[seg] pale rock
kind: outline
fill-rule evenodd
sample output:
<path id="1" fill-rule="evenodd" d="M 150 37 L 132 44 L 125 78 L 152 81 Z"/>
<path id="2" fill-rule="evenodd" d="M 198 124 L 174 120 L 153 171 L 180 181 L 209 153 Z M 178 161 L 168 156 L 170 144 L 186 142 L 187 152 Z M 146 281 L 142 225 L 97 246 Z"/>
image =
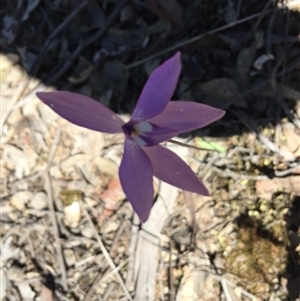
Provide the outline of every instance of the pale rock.
<path id="1" fill-rule="evenodd" d="M 28 282 L 22 282 L 17 284 L 18 288 L 19 291 L 23 301 L 30 301 L 34 300 L 35 294 L 35 293 L 31 288 Z"/>
<path id="2" fill-rule="evenodd" d="M 40 273 L 36 271 L 33 271 L 26 273 L 25 278 L 29 280 L 35 278 L 39 279 L 38 278 L 40 277 Z"/>
<path id="3" fill-rule="evenodd" d="M 33 196 L 28 204 L 28 207 L 38 210 L 42 210 L 47 208 L 48 204 L 48 198 L 46 194 L 47 193 L 42 192 L 38 192 Z"/>
<path id="4" fill-rule="evenodd" d="M 60 168 L 61 172 L 67 176 L 69 176 L 75 173 L 76 175 L 77 171 L 77 168 L 80 168 L 81 170 L 85 169 L 84 165 L 89 166 L 90 164 L 90 162 L 92 158 L 90 155 L 82 154 L 76 154 L 74 155 L 69 157 L 61 163 Z"/>
<path id="5" fill-rule="evenodd" d="M 99 201 L 95 200 L 95 199 L 88 196 L 85 196 L 85 200 L 86 204 L 90 207 L 93 207 L 99 203 Z"/>
<path id="6" fill-rule="evenodd" d="M 64 221 L 67 226 L 73 228 L 77 227 L 79 223 L 81 215 L 81 210 L 80 203 L 76 201 L 74 201 L 69 205 L 64 207 Z"/>
<path id="7" fill-rule="evenodd" d="M 20 282 L 24 281 L 25 277 L 25 275 L 22 269 L 18 267 L 14 266 L 13 266 L 11 267 L 10 267 L 8 272 L 7 275 L 7 276 L 10 281 L 17 282 L 17 283 Z"/>
<path id="8" fill-rule="evenodd" d="M 20 214 L 16 212 L 10 212 L 8 215 L 8 216 L 10 220 L 15 222 L 19 220 L 20 216 Z"/>
<path id="9" fill-rule="evenodd" d="M 7 113 L 10 108 L 11 104 L 11 97 L 9 96 L 2 96 L 1 100 L 2 110 L 0 110 L 0 118 L 2 119 Z M 19 109 L 17 110 L 12 110 L 7 120 L 8 123 L 12 125 L 14 125 L 18 123 L 22 118 L 21 110 Z"/>
<path id="10" fill-rule="evenodd" d="M 102 234 L 107 234 L 112 232 L 116 232 L 120 226 L 120 224 L 116 222 L 110 221 L 112 222 L 108 223 L 106 227 L 104 228 L 102 232 L 104 233 Z"/>
<path id="11" fill-rule="evenodd" d="M 119 246 L 118 249 L 118 253 L 121 254 L 126 254 L 127 250 L 127 247 L 126 247 L 122 245 L 123 246 Z"/>
<path id="12" fill-rule="evenodd" d="M 37 166 L 37 161 L 38 163 L 39 157 L 37 153 L 36 153 L 34 149 L 29 148 L 29 149 L 24 150 L 24 153 L 27 159 L 28 164 L 29 168 L 30 171 L 34 170 Z"/>
<path id="13" fill-rule="evenodd" d="M 113 177 L 117 177 L 119 168 L 117 164 L 113 161 L 109 159 L 105 158 L 98 156 L 100 157 L 95 157 L 92 161 L 92 165 L 98 169 L 99 171 L 104 172 L 113 176 Z"/>
<path id="14" fill-rule="evenodd" d="M 27 258 L 25 253 L 24 250 L 20 249 L 20 251 L 18 255 L 18 261 L 21 265 L 22 264 L 26 265 L 26 262 Z"/>
<path id="15" fill-rule="evenodd" d="M 94 235 L 94 230 L 87 226 L 86 226 L 81 229 L 81 233 L 84 237 L 88 238 L 92 238 Z"/>
<path id="16" fill-rule="evenodd" d="M 76 263 L 76 259 L 74 251 L 71 249 L 65 249 L 64 252 L 64 256 L 66 263 L 68 267 L 74 266 Z"/>
<path id="17" fill-rule="evenodd" d="M 44 123 L 36 111 L 36 115 L 34 117 L 30 116 L 29 118 L 31 119 L 30 125 L 33 132 L 34 138 L 35 138 L 36 133 L 41 133 L 45 136 L 48 132 L 48 128 L 45 123 Z"/>
<path id="18" fill-rule="evenodd" d="M 100 282 L 100 284 L 96 286 L 95 291 L 97 294 L 102 295 L 104 294 L 106 289 L 107 289 L 108 284 L 104 282 Z"/>
<path id="19" fill-rule="evenodd" d="M 50 176 L 55 179 L 58 179 L 63 178 L 63 175 L 61 171 L 59 166 L 57 165 L 52 165 L 50 168 Z"/>
<path id="20" fill-rule="evenodd" d="M 44 139 L 45 135 L 45 133 L 43 133 L 35 131 L 34 134 L 35 142 L 38 147 L 39 151 L 42 150 L 48 153 L 50 152 L 49 148 L 46 144 Z"/>
<path id="21" fill-rule="evenodd" d="M 10 198 L 10 202 L 12 206 L 21 211 L 22 211 L 25 209 L 26 205 L 32 197 L 32 193 L 29 191 L 21 191 L 17 192 Z"/>
<path id="22" fill-rule="evenodd" d="M 195 301 L 193 300 L 203 301 L 218 300 L 220 295 L 220 285 L 215 277 L 208 272 L 204 271 L 197 270 L 193 270 L 187 277 L 184 277 L 177 295 L 177 300 L 180 301 Z"/>
<path id="23" fill-rule="evenodd" d="M 23 106 L 22 111 L 24 116 L 29 117 L 33 117 L 31 116 L 37 117 L 39 118 L 37 106 L 38 104 L 38 100 L 36 98 L 32 98 L 28 103 Z"/>
<path id="24" fill-rule="evenodd" d="M 99 254 L 94 257 L 94 260 L 95 264 L 96 264 L 101 267 L 103 263 L 103 262 L 105 259 L 104 255 L 101 253 Z"/>
<path id="25" fill-rule="evenodd" d="M 13 145 L 7 144 L 5 146 L 4 144 L 3 155 L 3 159 L 5 163 L 5 165 L 9 164 L 8 165 L 15 170 L 15 175 L 17 179 L 21 179 L 24 176 L 28 176 L 30 173 L 30 167 L 28 159 L 26 155 L 23 151 Z"/>
<path id="26" fill-rule="evenodd" d="M 10 84 L 10 86 L 12 86 L 19 89 L 20 85 L 23 85 L 24 79 L 24 75 L 25 75 L 23 70 L 19 67 L 14 67 L 16 68 L 11 68 L 9 72 L 7 73 L 6 82 L 9 82 Z"/>
<path id="27" fill-rule="evenodd" d="M 7 239 L 5 239 L 1 238 L 0 243 L 0 262 L 2 262 L 4 264 L 12 258 L 16 256 L 17 256 L 20 251 L 20 248 L 18 248 L 12 244 L 13 238 L 12 236 L 8 236 Z"/>

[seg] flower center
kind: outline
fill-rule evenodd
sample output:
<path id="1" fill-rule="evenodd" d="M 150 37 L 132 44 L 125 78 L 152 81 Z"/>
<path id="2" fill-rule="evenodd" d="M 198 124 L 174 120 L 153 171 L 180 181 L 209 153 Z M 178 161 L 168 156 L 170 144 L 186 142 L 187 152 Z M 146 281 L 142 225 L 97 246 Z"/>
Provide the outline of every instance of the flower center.
<path id="1" fill-rule="evenodd" d="M 122 127 L 125 135 L 129 138 L 133 139 L 137 143 L 141 146 L 145 146 L 147 144 L 145 140 L 140 136 L 142 136 L 147 133 L 152 131 L 153 127 L 150 123 L 146 121 L 142 121 L 142 122 L 132 124 L 128 123 L 126 124 Z"/>

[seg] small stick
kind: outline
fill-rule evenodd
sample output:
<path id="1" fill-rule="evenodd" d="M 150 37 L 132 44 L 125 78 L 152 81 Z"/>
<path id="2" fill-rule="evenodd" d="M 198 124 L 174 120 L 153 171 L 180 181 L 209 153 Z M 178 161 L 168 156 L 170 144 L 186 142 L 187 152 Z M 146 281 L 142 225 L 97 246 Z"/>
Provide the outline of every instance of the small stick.
<path id="1" fill-rule="evenodd" d="M 226 284 L 225 279 L 221 279 L 221 284 L 225 297 L 226 301 L 233 301 L 232 297 L 231 299 L 231 294 Z"/>
<path id="2" fill-rule="evenodd" d="M 232 111 L 248 129 L 256 134 L 259 139 L 266 147 L 272 151 L 272 152 L 277 153 L 282 156 L 285 160 L 293 160 L 294 156 L 288 151 L 283 152 L 276 144 L 271 141 L 265 136 L 260 133 L 256 126 L 248 116 L 240 110 L 238 109 L 234 109 L 236 110 L 232 110 Z"/>
<path id="3" fill-rule="evenodd" d="M 84 301 L 89 301 L 93 296 L 93 294 L 97 286 L 102 282 L 103 282 L 109 278 L 113 276 L 113 274 L 117 272 L 122 268 L 128 263 L 128 259 L 126 259 L 118 266 L 110 272 L 107 274 L 103 276 L 102 274 L 99 274 L 92 285 L 89 289 L 83 300 Z"/>
<path id="4" fill-rule="evenodd" d="M 48 205 L 50 212 L 50 216 L 53 227 L 53 229 L 55 240 L 55 245 L 57 254 L 57 258 L 60 268 L 61 272 L 61 276 L 63 289 L 67 292 L 68 288 L 66 268 L 64 259 L 62 246 L 60 242 L 59 235 L 60 235 L 55 212 L 53 194 L 51 178 L 49 172 L 50 167 L 60 140 L 61 130 L 59 127 L 56 132 L 54 140 L 52 144 L 48 158 L 46 167 L 44 171 L 43 175 L 45 179 L 45 189 L 47 193 L 48 199 Z"/>
<path id="5" fill-rule="evenodd" d="M 126 67 L 129 69 L 133 68 L 144 63 L 145 62 L 160 56 L 173 50 L 175 50 L 192 43 L 197 41 L 208 35 L 211 35 L 225 30 L 241 24 L 259 17 L 261 16 L 261 13 L 257 13 L 240 20 L 231 23 L 212 30 L 206 32 L 197 36 L 186 41 L 181 42 L 176 45 L 175 45 L 157 53 L 153 55 L 136 62 L 129 65 Z M 269 13 L 273 10 L 269 10 L 265 12 L 267 14 Z"/>
<path id="6" fill-rule="evenodd" d="M 277 178 L 278 177 L 282 177 L 286 176 L 290 174 L 291 174 L 295 173 L 293 172 L 299 169 L 300 171 L 300 164 L 297 165 L 286 170 L 280 171 L 274 171 L 274 172 Z"/>
<path id="7" fill-rule="evenodd" d="M 129 301 L 133 301 L 133 300 L 121 276 L 117 268 L 109 254 L 109 253 L 105 247 L 105 246 L 100 236 L 97 231 L 93 222 L 85 207 L 83 205 L 83 208 L 84 214 L 90 226 L 94 231 L 94 235 L 95 235 L 100 248 L 104 256 L 112 270 L 112 273 L 114 273 L 118 280 L 120 285 L 121 286 Z"/>
<path id="8" fill-rule="evenodd" d="M 168 277 L 169 295 L 169 301 L 173 301 L 174 299 L 174 283 L 172 267 L 172 243 L 173 245 L 172 239 L 169 244 L 169 254 Z"/>
<path id="9" fill-rule="evenodd" d="M 269 0 L 266 4 L 262 11 L 259 15 L 259 17 L 256 22 L 254 26 L 253 27 L 251 34 L 252 35 L 256 32 L 258 27 L 262 20 L 265 16 L 266 15 L 272 11 L 270 8 L 268 11 L 268 9 L 273 2 L 273 0 Z"/>

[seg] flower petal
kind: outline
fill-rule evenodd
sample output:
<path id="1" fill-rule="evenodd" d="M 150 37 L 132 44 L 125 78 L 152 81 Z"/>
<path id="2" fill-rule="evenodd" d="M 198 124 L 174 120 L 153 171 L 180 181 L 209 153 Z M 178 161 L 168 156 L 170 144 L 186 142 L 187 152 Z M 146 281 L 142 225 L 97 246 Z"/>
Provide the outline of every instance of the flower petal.
<path id="1" fill-rule="evenodd" d="M 152 126 L 151 131 L 145 132 L 139 135 L 138 138 L 141 138 L 145 143 L 140 146 L 154 146 L 162 142 L 166 141 L 179 134 L 179 132 L 173 129 L 168 128 L 164 127 L 160 127 L 156 125 L 149 123 Z"/>
<path id="2" fill-rule="evenodd" d="M 168 104 L 166 108 L 162 113 L 155 117 L 150 119 L 149 122 L 153 123 L 161 127 L 165 127 L 172 128 L 176 130 L 181 133 L 197 129 L 205 126 L 221 118 L 225 113 L 225 111 L 202 104 L 193 102 L 185 101 L 173 101 Z"/>
<path id="3" fill-rule="evenodd" d="M 55 92 L 40 92 L 36 93 L 39 98 L 54 111 L 62 117 L 75 124 L 92 130 L 109 133 L 117 133 L 122 132 L 121 126 L 125 123 L 113 112 L 100 103 L 86 96 L 66 91 L 57 91 Z"/>
<path id="4" fill-rule="evenodd" d="M 209 194 L 203 183 L 201 182 L 189 166 L 178 156 L 173 152 L 164 147 L 160 146 L 156 146 L 154 147 L 144 147 L 143 149 L 148 156 L 151 162 L 153 170 L 154 175 L 161 180 L 174 186 L 189 191 L 197 193 L 203 195 L 208 196 Z"/>
<path id="5" fill-rule="evenodd" d="M 175 90 L 177 83 L 181 70 L 180 52 L 177 52 L 173 57 L 166 61 L 153 72 L 146 83 L 140 96 L 134 111 L 131 119 L 135 121 L 139 121 L 148 119 L 157 115 L 164 110 L 171 98 Z"/>
<path id="6" fill-rule="evenodd" d="M 152 167 L 150 161 L 148 157 L 140 146 L 133 141 L 125 138 L 124 148 L 124 152 L 122 160 L 119 171 L 119 175 L 122 187 L 126 195 L 134 210 L 137 214 L 142 222 L 144 222 L 148 219 L 153 203 L 154 193 L 152 180 L 153 174 Z"/>

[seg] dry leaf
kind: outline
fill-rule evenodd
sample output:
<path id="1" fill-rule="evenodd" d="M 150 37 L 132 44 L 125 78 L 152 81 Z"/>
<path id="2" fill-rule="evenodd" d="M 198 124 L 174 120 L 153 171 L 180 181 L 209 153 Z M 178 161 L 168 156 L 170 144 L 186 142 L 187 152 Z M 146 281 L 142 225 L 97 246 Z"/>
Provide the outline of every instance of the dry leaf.
<path id="1" fill-rule="evenodd" d="M 244 83 L 248 83 L 248 77 L 250 69 L 255 58 L 257 49 L 261 48 L 263 44 L 263 33 L 258 31 L 255 35 L 255 39 L 250 47 L 249 47 L 242 49 L 238 56 L 237 63 L 237 69 L 239 73 L 240 77 L 240 78 Z"/>
<path id="2" fill-rule="evenodd" d="M 237 85 L 233 79 L 227 78 L 218 78 L 203 84 L 197 84 L 194 86 L 195 90 L 201 91 L 210 96 L 216 98 L 221 99 L 220 103 L 220 107 L 225 109 L 230 107 L 230 105 L 234 103 L 236 105 L 240 107 L 248 107 L 245 101 L 241 95 Z"/>
<path id="3" fill-rule="evenodd" d="M 276 91 L 281 97 L 298 101 L 299 99 L 300 101 L 300 93 L 297 91 L 289 87 L 284 85 L 278 84 L 277 87 L 277 91 Z M 273 88 L 272 88 L 270 84 L 268 85 L 267 85 L 256 94 L 260 96 L 274 97 L 275 93 Z"/>
<path id="4" fill-rule="evenodd" d="M 162 19 L 169 22 L 173 25 L 183 27 L 182 12 L 182 7 L 175 1 L 177 0 L 146 0 L 147 5 L 149 6 L 152 11 Z"/>
<path id="5" fill-rule="evenodd" d="M 203 301 L 217 300 L 220 293 L 220 286 L 217 279 L 205 271 L 193 270 L 188 277 L 183 277 L 183 281 L 180 285 L 179 291 L 176 299 L 179 301 L 192 301 L 196 300 Z"/>
<path id="6" fill-rule="evenodd" d="M 294 132 L 290 130 L 283 127 L 282 131 L 283 131 L 286 141 L 286 145 L 287 149 L 297 157 L 300 156 L 300 137 Z"/>
<path id="7" fill-rule="evenodd" d="M 264 54 L 260 56 L 254 61 L 253 66 L 256 70 L 261 71 L 263 68 L 264 63 L 270 60 L 274 60 L 274 56 L 271 54 Z"/>

